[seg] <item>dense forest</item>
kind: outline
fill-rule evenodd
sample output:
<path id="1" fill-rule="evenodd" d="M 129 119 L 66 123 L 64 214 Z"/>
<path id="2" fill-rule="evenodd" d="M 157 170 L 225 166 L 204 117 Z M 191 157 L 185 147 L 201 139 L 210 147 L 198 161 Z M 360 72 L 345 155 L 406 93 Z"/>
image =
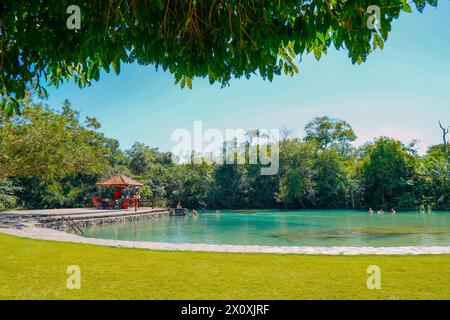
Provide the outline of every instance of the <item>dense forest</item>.
<path id="1" fill-rule="evenodd" d="M 94 118 L 82 119 L 67 100 L 58 112 L 40 102 L 28 97 L 20 104 L 24 106 L 19 114 L 12 115 L 0 114 L 0 210 L 15 208 L 50 208 L 90 206 L 92 197 L 100 191 L 95 186 L 95 182 L 119 173 L 127 175 L 143 182 L 142 195 L 157 206 L 173 206 L 180 201 L 188 208 L 198 208 L 206 203 L 208 209 L 243 208 L 342 208 L 407 209 L 420 208 L 447 209 L 450 205 L 450 178 L 447 143 L 430 147 L 425 155 L 419 155 L 413 142 L 408 145 L 388 137 L 380 137 L 356 148 L 352 143 L 357 138 L 350 124 L 342 120 L 324 116 L 313 119 L 306 125 L 303 139 L 290 136 L 290 130 L 283 129 L 279 143 L 279 169 L 276 175 L 260 175 L 261 165 L 249 164 L 217 164 L 204 162 L 200 164 L 181 164 L 174 162 L 171 154 L 137 142 L 128 150 L 122 150 L 116 140 L 107 137 L 99 131 L 100 123 Z"/>

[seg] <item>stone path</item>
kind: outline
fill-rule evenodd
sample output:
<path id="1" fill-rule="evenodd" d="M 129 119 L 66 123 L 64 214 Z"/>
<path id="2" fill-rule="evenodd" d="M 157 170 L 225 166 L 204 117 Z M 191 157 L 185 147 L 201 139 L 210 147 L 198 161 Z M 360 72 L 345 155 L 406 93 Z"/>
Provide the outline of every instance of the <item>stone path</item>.
<path id="1" fill-rule="evenodd" d="M 385 247 L 380 248 L 368 247 L 302 247 L 280 246 L 229 245 L 195 244 L 179 243 L 181 244 L 134 241 L 129 241 L 91 238 L 87 238 L 57 230 L 46 228 L 39 228 L 25 222 L 17 227 L 12 226 L 7 228 L 0 227 L 0 232 L 21 237 L 38 239 L 90 244 L 119 247 L 159 250 L 173 250 L 196 251 L 219 252 L 254 253 L 302 254 L 352 255 L 365 254 L 383 255 L 420 254 L 450 254 L 450 246 L 425 246 Z"/>
<path id="2" fill-rule="evenodd" d="M 95 214 L 95 215 L 106 214 L 113 214 L 118 215 L 123 214 L 130 213 L 134 212 L 134 208 L 124 209 L 107 209 L 85 208 L 65 208 L 61 209 L 50 209 L 28 210 L 18 210 L 4 211 L 0 211 L 0 215 L 28 216 L 33 217 L 53 216 L 68 215 L 75 215 L 86 214 L 90 215 Z M 143 212 L 155 210 L 151 208 L 143 207 L 139 209 L 138 208 L 138 212 Z"/>
<path id="3" fill-rule="evenodd" d="M 38 210 L 10 211 L 6 211 L 0 212 L 0 228 L 19 228 L 25 224 L 35 226 L 58 229 L 71 228 L 67 223 L 67 218 L 77 224 L 77 227 L 84 227 L 97 224 L 114 223 L 129 220 L 135 220 L 151 218 L 161 215 L 169 214 L 168 209 L 162 208 L 141 207 L 136 211 L 132 209 L 113 210 L 89 208 L 50 209 Z"/>

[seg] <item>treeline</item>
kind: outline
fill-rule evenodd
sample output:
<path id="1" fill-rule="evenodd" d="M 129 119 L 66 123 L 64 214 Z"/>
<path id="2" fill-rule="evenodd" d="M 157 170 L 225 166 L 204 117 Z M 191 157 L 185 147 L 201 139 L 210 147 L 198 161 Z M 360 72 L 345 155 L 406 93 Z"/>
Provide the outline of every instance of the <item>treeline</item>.
<path id="1" fill-rule="evenodd" d="M 53 208 L 90 206 L 93 195 L 100 191 L 95 187 L 95 182 L 119 173 L 135 178 L 146 185 L 141 192 L 144 198 L 159 206 L 172 206 L 181 201 L 187 208 L 198 208 L 205 204 L 210 209 L 221 208 L 337 208 L 412 209 L 422 207 L 445 209 L 450 208 L 450 176 L 447 147 L 443 145 L 431 146 L 425 156 L 418 155 L 414 143 L 407 145 L 389 137 L 380 137 L 357 148 L 351 144 L 357 138 L 349 123 L 341 120 L 324 117 L 314 118 L 305 128 L 305 138 L 301 139 L 290 136 L 289 130 L 283 130 L 279 144 L 279 169 L 276 175 L 260 175 L 260 165 L 250 164 L 235 165 L 199 164 L 178 164 L 173 162 L 171 154 L 136 142 L 129 150 L 121 151 L 118 141 L 106 137 L 98 131 L 100 124 L 93 118 L 82 119 L 66 100 L 61 111 L 57 112 L 42 104 L 29 101 L 21 102 L 24 107 L 20 115 L 9 117 L 0 113 L 0 209 L 17 208 Z"/>

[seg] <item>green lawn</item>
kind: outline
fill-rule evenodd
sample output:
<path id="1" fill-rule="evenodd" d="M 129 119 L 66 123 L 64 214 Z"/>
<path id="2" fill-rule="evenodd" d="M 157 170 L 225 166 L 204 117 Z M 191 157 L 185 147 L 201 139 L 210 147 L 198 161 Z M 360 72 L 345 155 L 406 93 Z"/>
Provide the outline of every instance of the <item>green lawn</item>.
<path id="1" fill-rule="evenodd" d="M 417 299 L 450 299 L 450 255 L 406 256 L 328 256 L 218 253 L 154 251 L 24 239 L 0 234 L 0 299 Z M 368 265 L 378 265 L 381 269 L 382 288 L 378 290 L 367 290 L 366 283 Z M 79 265 L 81 269 L 81 290 L 66 289 L 67 265 Z"/>

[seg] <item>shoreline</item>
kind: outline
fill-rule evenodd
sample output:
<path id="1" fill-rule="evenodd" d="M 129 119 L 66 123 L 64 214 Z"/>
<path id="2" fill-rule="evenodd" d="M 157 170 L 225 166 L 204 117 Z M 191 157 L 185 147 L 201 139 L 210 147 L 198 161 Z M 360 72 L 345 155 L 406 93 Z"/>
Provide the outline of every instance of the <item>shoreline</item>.
<path id="1" fill-rule="evenodd" d="M 248 245 L 209 244 L 171 243 L 121 240 L 94 238 L 89 238 L 49 228 L 42 228 L 30 225 L 23 225 L 16 228 L 0 228 L 0 233 L 3 233 L 24 238 L 65 242 L 99 245 L 113 247 L 155 250 L 184 251 L 188 251 L 242 253 L 259 253 L 282 254 L 328 255 L 410 255 L 445 254 L 450 254 L 450 246 L 414 246 L 392 247 L 319 247 L 297 246 L 270 246 Z"/>
<path id="2" fill-rule="evenodd" d="M 18 237 L 45 240 L 89 244 L 116 247 L 134 248 L 154 250 L 194 251 L 215 252 L 252 253 L 289 254 L 334 255 L 405 255 L 410 254 L 414 255 L 429 254 L 450 254 L 450 246 L 414 246 L 380 247 L 332 246 L 334 247 L 296 246 L 243 245 L 235 244 L 214 244 L 157 242 L 90 238 L 67 232 L 69 225 L 66 217 L 83 227 L 98 224 L 112 224 L 122 221 L 158 218 L 163 215 L 169 215 L 169 210 L 162 208 L 142 208 L 136 212 L 132 209 L 116 211 L 112 210 L 98 210 L 90 208 L 81 209 L 75 208 L 68 209 L 55 209 L 33 210 L 22 212 L 1 212 L 0 217 L 0 232 Z"/>

